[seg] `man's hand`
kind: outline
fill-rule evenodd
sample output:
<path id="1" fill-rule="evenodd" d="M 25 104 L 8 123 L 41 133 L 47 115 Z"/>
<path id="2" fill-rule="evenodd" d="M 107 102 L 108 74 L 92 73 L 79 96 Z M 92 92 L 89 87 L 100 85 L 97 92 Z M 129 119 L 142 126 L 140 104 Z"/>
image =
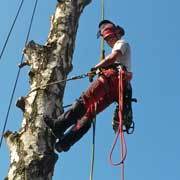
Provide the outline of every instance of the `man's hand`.
<path id="1" fill-rule="evenodd" d="M 93 72 L 91 73 L 96 72 L 97 68 L 94 67 L 90 69 L 90 72 Z"/>
<path id="2" fill-rule="evenodd" d="M 92 82 L 95 75 L 96 75 L 96 71 L 97 69 L 93 67 L 93 68 L 90 69 L 90 73 L 88 73 L 89 81 Z"/>

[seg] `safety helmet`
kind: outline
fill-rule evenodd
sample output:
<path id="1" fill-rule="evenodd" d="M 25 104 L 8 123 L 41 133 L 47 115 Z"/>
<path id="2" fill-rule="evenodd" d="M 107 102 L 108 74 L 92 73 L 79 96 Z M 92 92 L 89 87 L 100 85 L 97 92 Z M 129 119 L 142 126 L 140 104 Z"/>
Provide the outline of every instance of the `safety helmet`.
<path id="1" fill-rule="evenodd" d="M 115 24 L 108 20 L 104 20 L 100 22 L 99 25 L 99 30 L 97 34 L 97 38 L 100 38 L 98 37 L 102 36 L 104 40 L 106 38 L 109 36 L 117 34 L 121 34 L 121 36 L 125 35 L 125 32 L 123 28 L 119 26 L 116 26 Z"/>

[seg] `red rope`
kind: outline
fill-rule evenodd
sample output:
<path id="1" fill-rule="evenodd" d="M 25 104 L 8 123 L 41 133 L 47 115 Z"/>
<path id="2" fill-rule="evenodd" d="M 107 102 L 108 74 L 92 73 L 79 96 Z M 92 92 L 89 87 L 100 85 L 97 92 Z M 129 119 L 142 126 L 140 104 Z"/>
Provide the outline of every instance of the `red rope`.
<path id="1" fill-rule="evenodd" d="M 109 160 L 111 165 L 115 166 L 122 165 L 121 167 L 122 180 L 124 180 L 124 162 L 126 157 L 127 151 L 126 143 L 123 130 L 122 127 L 123 124 L 122 119 L 123 103 L 123 88 L 124 90 L 123 86 L 124 72 L 123 70 L 120 70 L 119 75 L 119 87 L 118 85 L 119 91 L 119 113 L 118 111 L 119 119 L 119 127 L 117 132 L 116 133 L 115 139 L 109 155 Z M 112 160 L 112 155 L 119 136 L 120 134 L 120 141 L 121 157 L 121 161 L 116 163 L 115 164 Z"/>

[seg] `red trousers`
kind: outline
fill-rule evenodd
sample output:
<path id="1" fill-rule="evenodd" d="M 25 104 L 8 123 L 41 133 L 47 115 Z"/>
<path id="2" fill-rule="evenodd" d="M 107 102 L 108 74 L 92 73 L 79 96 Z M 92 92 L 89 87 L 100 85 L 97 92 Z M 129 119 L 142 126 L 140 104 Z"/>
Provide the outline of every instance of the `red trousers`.
<path id="1" fill-rule="evenodd" d="M 108 106 L 115 101 L 118 102 L 119 92 L 118 87 L 119 81 L 118 77 L 120 73 L 116 70 L 108 69 L 110 70 L 104 70 L 98 79 L 92 82 L 89 88 L 82 94 L 80 99 L 81 99 L 86 111 L 84 115 L 79 119 L 77 119 L 77 123 L 75 123 L 69 131 L 63 136 L 58 144 L 63 150 L 68 149 L 76 142 L 88 131 L 91 126 L 91 122 L 92 122 L 94 116 L 105 109 Z M 64 121 L 62 117 L 61 119 Z M 69 116 L 67 119 L 70 118 Z M 66 124 L 66 120 L 65 123 L 63 124 Z"/>
<path id="2" fill-rule="evenodd" d="M 119 73 L 117 70 L 107 69 L 109 70 L 104 70 L 98 79 L 92 82 L 88 89 L 82 94 L 83 103 L 86 109 L 86 112 L 84 116 L 88 119 L 92 119 L 95 115 L 102 111 L 112 103 L 116 101 L 117 103 L 118 101 L 119 93 L 118 88 L 118 84 L 119 82 L 118 77 Z"/>

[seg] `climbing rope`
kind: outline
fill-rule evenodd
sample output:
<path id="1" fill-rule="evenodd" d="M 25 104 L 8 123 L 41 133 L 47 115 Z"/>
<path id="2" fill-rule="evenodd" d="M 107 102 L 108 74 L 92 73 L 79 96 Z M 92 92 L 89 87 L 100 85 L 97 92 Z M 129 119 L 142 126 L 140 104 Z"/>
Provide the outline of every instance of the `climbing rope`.
<path id="1" fill-rule="evenodd" d="M 105 47 L 104 43 L 104 39 L 102 37 L 101 40 L 101 49 L 100 58 L 100 62 L 103 58 L 104 60 L 105 55 L 105 51 L 104 47 Z M 105 15 L 105 5 L 104 0 L 102 0 L 102 11 L 101 9 L 102 13 L 101 19 L 103 22 Z"/>
<path id="2" fill-rule="evenodd" d="M 90 176 L 90 180 L 94 179 L 93 178 L 94 166 L 95 150 L 95 140 L 96 126 L 96 118 L 97 104 L 95 104 L 95 113 L 94 111 L 95 116 L 93 120 L 93 130 L 92 145 L 91 159 L 91 163 Z"/>
<path id="3" fill-rule="evenodd" d="M 94 166 L 95 149 L 95 140 L 96 124 L 96 115 L 93 121 L 93 131 L 92 140 L 93 138 L 92 142 L 92 146 L 91 161 L 91 165 L 90 176 L 90 180 L 93 180 Z M 104 60 L 105 55 L 104 44 L 104 40 L 105 39 L 101 38 L 101 45 L 100 58 L 100 62 L 103 58 Z M 102 0 L 101 5 L 102 9 L 101 10 L 102 14 L 101 16 L 101 20 L 104 20 L 105 8 L 104 9 L 105 5 L 104 0 Z"/>
<path id="4" fill-rule="evenodd" d="M 89 72 L 81 75 L 73 76 L 69 78 L 61 80 L 51 82 L 44 85 L 39 86 L 31 90 L 27 95 L 28 96 L 32 93 L 39 90 L 42 90 L 46 87 L 51 86 L 56 84 L 60 84 L 65 82 L 75 80 L 84 78 L 89 77 L 91 73 L 93 73 L 94 75 L 95 72 Z"/>
<path id="5" fill-rule="evenodd" d="M 127 151 L 126 143 L 124 135 L 123 126 L 123 116 L 122 118 L 123 110 L 123 102 L 124 104 L 123 95 L 123 89 L 124 91 L 123 80 L 125 79 L 124 74 L 125 72 L 121 69 L 119 73 L 119 110 L 118 114 L 119 116 L 119 125 L 117 133 L 116 131 L 116 136 L 114 142 L 114 143 L 110 152 L 109 158 L 110 164 L 112 164 L 114 166 L 122 165 L 122 170 L 121 168 L 122 176 L 122 180 L 124 180 L 124 162 L 126 157 Z M 120 134 L 120 141 L 121 157 L 121 161 L 117 163 L 114 163 L 112 160 L 112 155 L 116 144 L 119 136 Z"/>
<path id="6" fill-rule="evenodd" d="M 24 2 L 24 0 L 22 0 L 19 7 L 14 20 L 11 27 L 7 37 L 4 44 L 0 54 L 0 61 L 4 53 L 6 46 L 8 42 L 13 29 L 17 19 L 19 15 L 21 9 Z"/>
<path id="7" fill-rule="evenodd" d="M 21 70 L 19 67 L 16 77 L 15 82 L 13 88 L 13 89 L 10 100 L 8 108 L 6 115 L 6 116 L 2 132 L 0 143 L 0 149 L 2 144 L 3 138 L 3 137 L 6 127 L 10 111 L 13 99 L 17 85 L 19 78 L 20 74 L 20 70 Z M 36 0 L 34 6 L 31 18 L 30 23 L 28 30 L 27 37 L 26 35 L 25 45 L 27 44 L 31 30 L 33 21 L 34 20 L 34 16 L 36 11 L 38 0 Z M 23 53 L 21 59 L 20 64 L 22 63 L 24 58 L 24 54 Z"/>

